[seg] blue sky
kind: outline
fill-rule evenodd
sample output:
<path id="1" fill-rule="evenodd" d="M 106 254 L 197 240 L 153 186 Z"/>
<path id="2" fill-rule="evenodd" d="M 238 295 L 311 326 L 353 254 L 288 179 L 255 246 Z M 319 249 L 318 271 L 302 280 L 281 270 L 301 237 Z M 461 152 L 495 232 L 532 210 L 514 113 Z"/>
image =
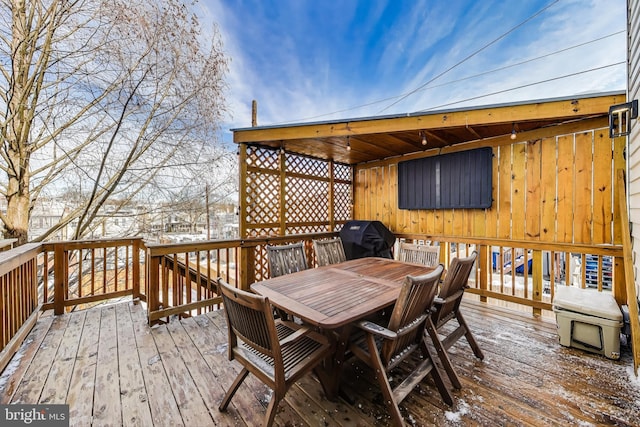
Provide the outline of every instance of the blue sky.
<path id="1" fill-rule="evenodd" d="M 231 140 L 230 128 L 251 126 L 251 100 L 258 101 L 258 125 L 265 125 L 394 114 L 568 96 L 626 89 L 626 0 L 446 0 L 202 0 L 198 6 L 205 25 L 212 21 L 217 24 L 230 65 L 226 98 L 230 112 L 224 125 L 224 140 Z"/>

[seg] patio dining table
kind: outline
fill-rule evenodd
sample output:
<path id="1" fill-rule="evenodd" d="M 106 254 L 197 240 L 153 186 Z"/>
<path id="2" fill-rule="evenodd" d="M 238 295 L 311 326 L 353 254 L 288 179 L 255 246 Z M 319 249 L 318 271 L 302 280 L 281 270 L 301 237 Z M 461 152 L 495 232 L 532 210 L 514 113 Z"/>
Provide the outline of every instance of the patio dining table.
<path id="1" fill-rule="evenodd" d="M 408 275 L 421 275 L 431 272 L 433 268 L 385 258 L 370 257 L 357 259 L 302 271 L 254 283 L 250 288 L 255 292 L 268 298 L 273 306 L 300 319 L 305 323 L 321 330 L 329 337 L 335 341 L 335 352 L 332 360 L 327 360 L 323 368 L 316 370 L 328 399 L 333 400 L 337 397 L 340 376 L 353 323 L 394 304 L 399 294 L 404 278 Z"/>

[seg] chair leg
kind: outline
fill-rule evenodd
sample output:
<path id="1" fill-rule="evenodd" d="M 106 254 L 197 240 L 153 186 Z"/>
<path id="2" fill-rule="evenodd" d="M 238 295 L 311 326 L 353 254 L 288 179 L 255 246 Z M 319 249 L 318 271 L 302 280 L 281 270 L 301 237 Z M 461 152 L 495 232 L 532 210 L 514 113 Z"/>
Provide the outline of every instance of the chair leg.
<path id="1" fill-rule="evenodd" d="M 274 391 L 266 412 L 263 427 L 271 427 L 274 422 L 280 400 L 284 397 L 280 395 Z"/>
<path id="2" fill-rule="evenodd" d="M 246 368 L 243 368 L 236 378 L 224 397 L 219 407 L 219 411 L 224 412 L 238 388 L 247 376 L 249 372 Z"/>
<path id="3" fill-rule="evenodd" d="M 453 367 L 452 363 L 445 348 L 439 338 L 433 323 L 430 318 L 427 322 L 426 329 L 433 344 L 436 349 L 438 357 L 440 360 L 452 384 L 455 389 L 461 389 L 461 383 L 459 378 Z"/>
<path id="4" fill-rule="evenodd" d="M 380 386 L 384 401 L 391 413 L 392 423 L 397 427 L 403 427 L 404 423 L 402 415 L 400 412 L 399 407 L 388 379 L 375 343 L 375 341 L 372 335 L 367 335 L 367 341 L 369 349 L 371 366 L 374 370 Z"/>
<path id="5" fill-rule="evenodd" d="M 456 318 L 459 324 L 464 327 L 465 333 L 465 337 L 470 345 L 473 351 L 475 356 L 481 360 L 484 360 L 484 355 L 481 350 L 479 346 L 471 332 L 461 312 L 458 310 L 456 313 Z"/>
<path id="6" fill-rule="evenodd" d="M 431 360 L 432 368 L 430 373 L 433 380 L 444 402 L 448 404 L 449 406 L 453 406 L 454 401 L 452 396 L 449 390 L 444 382 L 442 374 L 439 368 L 435 362 L 435 356 L 431 354 L 431 352 L 426 342 L 426 337 L 423 336 L 423 339 L 421 344 L 424 357 L 427 358 L 427 357 Z"/>

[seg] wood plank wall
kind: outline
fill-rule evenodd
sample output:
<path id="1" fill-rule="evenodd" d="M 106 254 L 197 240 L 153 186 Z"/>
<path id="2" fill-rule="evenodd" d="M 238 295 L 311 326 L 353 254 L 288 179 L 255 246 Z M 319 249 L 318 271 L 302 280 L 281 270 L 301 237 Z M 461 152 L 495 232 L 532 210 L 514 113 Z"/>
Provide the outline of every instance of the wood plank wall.
<path id="1" fill-rule="evenodd" d="M 397 191 L 397 164 L 404 158 L 396 158 L 370 164 L 358 165 L 355 174 L 355 196 L 354 219 L 380 220 L 396 233 L 417 233 L 435 236 L 491 238 L 558 243 L 593 244 L 621 244 L 620 224 L 616 222 L 617 199 L 614 191 L 615 171 L 626 166 L 623 154 L 625 138 L 609 139 L 608 128 L 599 128 L 563 135 L 558 135 L 529 141 L 501 142 L 493 145 L 493 203 L 491 209 L 399 210 Z M 425 152 L 425 156 L 435 154 Z"/>

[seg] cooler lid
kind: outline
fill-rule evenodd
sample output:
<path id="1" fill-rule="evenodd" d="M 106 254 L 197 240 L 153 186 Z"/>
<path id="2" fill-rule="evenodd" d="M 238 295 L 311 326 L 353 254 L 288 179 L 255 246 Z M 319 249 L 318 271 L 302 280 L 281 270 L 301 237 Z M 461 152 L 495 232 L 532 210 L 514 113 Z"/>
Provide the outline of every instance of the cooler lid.
<path id="1" fill-rule="evenodd" d="M 622 313 L 617 303 L 611 293 L 607 292 L 599 292 L 593 289 L 585 289 L 569 286 L 559 286 L 556 289 L 553 304 L 554 310 L 560 310 L 571 311 L 606 319 L 617 321 L 621 321 L 623 317 Z"/>

